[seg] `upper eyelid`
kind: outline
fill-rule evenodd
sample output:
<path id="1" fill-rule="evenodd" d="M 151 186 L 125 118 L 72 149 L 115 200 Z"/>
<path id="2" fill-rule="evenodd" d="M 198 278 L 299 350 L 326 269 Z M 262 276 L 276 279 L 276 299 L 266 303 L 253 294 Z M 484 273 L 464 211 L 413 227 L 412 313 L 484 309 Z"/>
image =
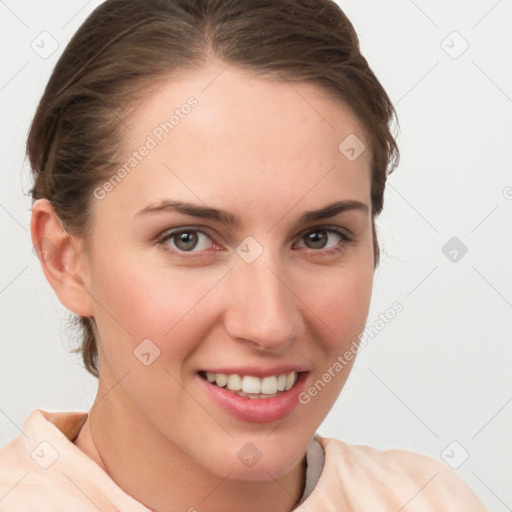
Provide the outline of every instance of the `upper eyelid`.
<path id="1" fill-rule="evenodd" d="M 348 236 L 352 235 L 351 231 L 346 228 L 339 226 L 324 224 L 325 225 L 320 225 L 314 226 L 304 229 L 303 230 L 299 232 L 299 234 L 303 234 L 311 232 L 317 230 L 322 230 L 339 232 Z"/>

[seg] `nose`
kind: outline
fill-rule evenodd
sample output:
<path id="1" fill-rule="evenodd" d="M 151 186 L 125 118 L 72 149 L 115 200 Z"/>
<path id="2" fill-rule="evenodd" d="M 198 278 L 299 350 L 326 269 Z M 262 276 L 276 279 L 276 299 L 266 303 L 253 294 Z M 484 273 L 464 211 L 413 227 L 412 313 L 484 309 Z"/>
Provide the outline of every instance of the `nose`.
<path id="1" fill-rule="evenodd" d="M 304 322 L 301 312 L 301 303 L 300 299 L 293 289 L 293 283 L 290 278 L 291 273 L 286 269 L 284 264 L 280 264 L 278 256 L 273 257 L 269 251 L 265 251 L 255 262 L 249 263 L 239 259 L 230 273 L 229 280 L 226 284 L 229 304 L 225 316 L 225 328 L 230 336 L 246 343 L 257 349 L 275 352 L 283 352 L 292 344 L 304 334 Z"/>

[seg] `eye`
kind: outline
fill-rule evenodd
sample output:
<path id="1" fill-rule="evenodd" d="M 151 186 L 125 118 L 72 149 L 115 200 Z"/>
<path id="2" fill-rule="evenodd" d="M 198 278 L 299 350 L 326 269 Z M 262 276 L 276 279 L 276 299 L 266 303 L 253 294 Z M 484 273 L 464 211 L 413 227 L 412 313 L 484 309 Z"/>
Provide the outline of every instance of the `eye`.
<path id="1" fill-rule="evenodd" d="M 207 234 L 200 230 L 187 228 L 168 232 L 167 232 L 158 239 L 158 243 L 166 245 L 169 250 L 177 252 L 185 252 L 189 253 L 194 252 L 201 252 L 208 248 L 212 243 L 212 239 Z M 171 243 L 167 243 L 169 240 Z"/>
<path id="2" fill-rule="evenodd" d="M 349 236 L 339 229 L 335 228 L 320 227 L 308 231 L 302 235 L 301 240 L 305 240 L 305 246 L 309 249 L 318 250 L 322 250 L 329 254 L 338 252 L 344 249 L 348 243 L 352 243 L 352 239 Z M 331 243 L 328 242 L 330 238 Z"/>
<path id="3" fill-rule="evenodd" d="M 210 236 L 200 229 L 190 228 L 180 228 L 163 233 L 157 241 L 159 246 L 164 246 L 165 250 L 181 255 L 189 254 L 194 256 L 201 257 L 208 248 L 213 247 L 220 249 L 214 242 Z M 305 241 L 305 245 L 300 246 L 314 251 L 312 252 L 330 255 L 344 250 L 349 243 L 353 243 L 353 239 L 338 228 L 328 227 L 320 227 L 311 229 L 304 233 L 300 239 Z"/>

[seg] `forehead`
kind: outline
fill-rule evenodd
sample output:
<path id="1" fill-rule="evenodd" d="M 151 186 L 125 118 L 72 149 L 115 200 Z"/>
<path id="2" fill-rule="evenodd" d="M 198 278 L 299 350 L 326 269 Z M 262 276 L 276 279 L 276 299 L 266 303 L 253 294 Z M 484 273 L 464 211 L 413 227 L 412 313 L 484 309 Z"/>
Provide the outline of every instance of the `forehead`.
<path id="1" fill-rule="evenodd" d="M 304 205 L 316 207 L 315 197 L 322 195 L 322 202 L 343 199 L 368 200 L 370 188 L 370 150 L 363 127 L 347 105 L 328 96 L 320 87 L 305 83 L 290 83 L 268 79 L 226 63 L 213 62 L 201 68 L 165 82 L 142 102 L 127 122 L 131 128 L 124 141 L 125 152 L 120 164 L 125 166 L 127 176 L 108 195 L 108 201 L 121 201 L 129 211 L 146 206 L 148 201 L 170 197 L 185 200 L 200 200 L 210 206 L 223 206 L 227 200 L 235 207 L 244 208 L 249 203 L 260 202 L 260 206 L 282 204 L 281 209 L 303 197 Z M 355 159 L 347 158 L 346 150 L 353 146 L 360 155 Z"/>

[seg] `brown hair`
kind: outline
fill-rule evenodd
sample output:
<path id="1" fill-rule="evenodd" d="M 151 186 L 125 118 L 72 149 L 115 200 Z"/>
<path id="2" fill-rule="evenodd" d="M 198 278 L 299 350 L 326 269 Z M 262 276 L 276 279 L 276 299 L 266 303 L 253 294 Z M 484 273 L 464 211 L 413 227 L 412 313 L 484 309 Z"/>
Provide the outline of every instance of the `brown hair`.
<path id="1" fill-rule="evenodd" d="M 375 269 L 379 262 L 380 252 L 373 219 L 381 212 L 387 175 L 399 164 L 399 150 L 390 130 L 392 119 L 398 121 L 392 103 L 360 51 L 358 37 L 351 23 L 333 0 L 107 0 L 93 11 L 70 41 L 56 65 L 40 101 L 28 135 L 27 150 L 34 177 L 32 199 L 48 198 L 67 232 L 82 239 L 85 252 L 92 222 L 92 191 L 97 184 L 109 178 L 118 162 L 124 138 L 129 133 L 125 120 L 141 101 L 172 76 L 200 67 L 211 55 L 231 64 L 266 75 L 269 79 L 313 83 L 350 107 L 365 127 L 372 154 L 371 181 L 372 224 Z M 81 333 L 80 347 L 72 352 L 81 352 L 85 367 L 94 377 L 99 377 L 97 342 L 94 318 L 74 316 L 71 320 Z"/>

